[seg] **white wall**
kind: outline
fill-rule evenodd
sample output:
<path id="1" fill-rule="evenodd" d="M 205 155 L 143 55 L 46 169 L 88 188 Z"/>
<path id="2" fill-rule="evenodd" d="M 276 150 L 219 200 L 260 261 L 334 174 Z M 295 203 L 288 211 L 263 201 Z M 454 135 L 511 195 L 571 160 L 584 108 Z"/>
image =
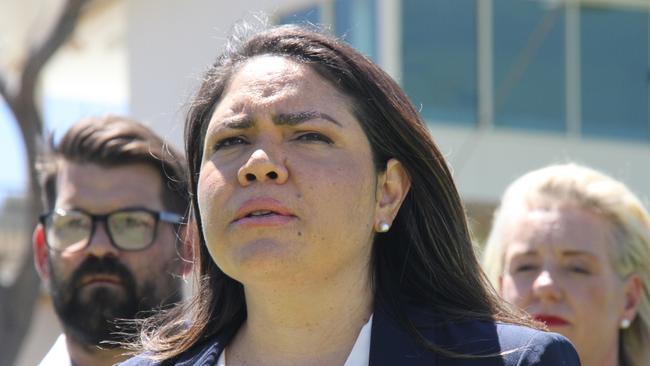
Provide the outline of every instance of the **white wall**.
<path id="1" fill-rule="evenodd" d="M 429 126 L 434 138 L 450 163 L 464 199 L 473 202 L 498 202 L 503 191 L 509 183 L 527 171 L 555 163 L 574 162 L 590 166 L 623 181 L 648 204 L 650 200 L 650 144 L 625 141 L 574 138 L 563 135 L 532 133 L 525 131 L 494 129 L 484 131 L 464 128 L 457 128 L 435 124 Z"/>
<path id="2" fill-rule="evenodd" d="M 24 340 L 14 366 L 31 366 L 38 365 L 54 343 L 56 339 L 61 333 L 61 328 L 48 295 L 42 295 L 36 302 L 31 324 L 26 339 Z"/>
<path id="3" fill-rule="evenodd" d="M 147 121 L 157 127 L 158 132 L 176 144 L 181 146 L 185 107 L 190 97 L 198 86 L 198 81 L 203 73 L 219 53 L 229 32 L 235 21 L 244 18 L 250 19 L 253 14 L 262 11 L 272 15 L 279 9 L 289 9 L 314 2 L 302 0 L 250 0 L 228 1 L 200 0 L 185 1 L 167 0 L 128 1 L 127 22 L 127 44 L 129 56 L 130 103 L 131 113 L 135 118 Z"/>

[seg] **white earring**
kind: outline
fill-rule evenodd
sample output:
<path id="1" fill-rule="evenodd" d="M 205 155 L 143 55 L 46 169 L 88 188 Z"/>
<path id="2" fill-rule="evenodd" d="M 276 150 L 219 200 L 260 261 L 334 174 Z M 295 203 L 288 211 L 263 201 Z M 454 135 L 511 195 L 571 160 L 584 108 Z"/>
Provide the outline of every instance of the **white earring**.
<path id="1" fill-rule="evenodd" d="M 388 232 L 390 228 L 390 224 L 387 223 L 382 221 L 382 222 L 379 223 L 379 227 L 377 231 L 381 233 L 383 233 Z"/>
<path id="2" fill-rule="evenodd" d="M 620 328 L 622 329 L 626 329 L 630 327 L 631 323 L 632 322 L 628 319 L 625 318 L 621 320 L 620 324 Z"/>

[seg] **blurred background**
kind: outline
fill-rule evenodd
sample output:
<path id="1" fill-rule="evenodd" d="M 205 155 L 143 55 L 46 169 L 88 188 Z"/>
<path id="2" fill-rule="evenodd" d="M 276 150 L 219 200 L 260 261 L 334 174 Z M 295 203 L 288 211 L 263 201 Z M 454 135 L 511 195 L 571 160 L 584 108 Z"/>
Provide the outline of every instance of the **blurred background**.
<path id="1" fill-rule="evenodd" d="M 650 0 L 244 0 L 232 1 L 198 0 L 180 1 L 170 0 L 7 0 L 0 2 L 0 225 L 0 337 L 5 346 L 0 352 L 14 352 L 10 365 L 37 365 L 59 334 L 58 324 L 32 267 L 30 237 L 39 207 L 30 178 L 34 149 L 44 144 L 43 136 L 52 131 L 55 140 L 77 119 L 91 114 L 122 113 L 143 121 L 173 143 L 181 147 L 184 112 L 202 74 L 221 49 L 232 25 L 265 12 L 273 23 L 313 23 L 344 39 L 377 63 L 402 85 L 429 125 L 432 134 L 450 163 L 466 205 L 477 244 L 485 237 L 496 204 L 507 184 L 524 172 L 556 162 L 576 161 L 603 171 L 625 182 L 646 201 L 650 196 Z M 29 91 L 37 114 L 15 113 L 31 105 L 19 103 Z M 76 16 L 61 17 L 76 8 Z"/>

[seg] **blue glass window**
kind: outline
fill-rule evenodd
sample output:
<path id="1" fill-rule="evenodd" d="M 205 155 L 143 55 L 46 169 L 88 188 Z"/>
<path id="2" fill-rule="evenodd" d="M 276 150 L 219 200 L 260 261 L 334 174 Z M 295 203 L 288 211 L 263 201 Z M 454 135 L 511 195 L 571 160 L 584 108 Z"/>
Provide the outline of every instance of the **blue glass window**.
<path id="1" fill-rule="evenodd" d="M 404 0 L 402 4 L 402 17 L 401 21 L 403 29 L 402 60 L 402 75 L 403 85 L 408 95 L 427 120 L 434 122 L 441 121 L 462 124 L 477 124 L 476 28 L 476 0 L 434 0 L 426 1 Z"/>
<path id="2" fill-rule="evenodd" d="M 585 136 L 596 136 L 641 139 L 650 139 L 649 123 L 648 88 L 648 51 L 648 14 L 643 12 L 596 9 L 581 9 L 581 38 L 582 132 Z"/>
<path id="3" fill-rule="evenodd" d="M 563 7 L 549 7 L 535 1 L 507 0 L 495 0 L 493 9 L 494 49 L 493 54 L 494 80 L 493 102 L 494 110 L 494 125 L 500 126 L 548 131 L 565 131 L 565 61 L 564 42 L 565 24 Z"/>
<path id="4" fill-rule="evenodd" d="M 377 24 L 377 17 L 376 0 L 334 0 L 334 7 L 335 20 L 334 29 L 335 34 L 345 40 L 362 53 L 375 61 L 377 58 L 376 34 Z"/>

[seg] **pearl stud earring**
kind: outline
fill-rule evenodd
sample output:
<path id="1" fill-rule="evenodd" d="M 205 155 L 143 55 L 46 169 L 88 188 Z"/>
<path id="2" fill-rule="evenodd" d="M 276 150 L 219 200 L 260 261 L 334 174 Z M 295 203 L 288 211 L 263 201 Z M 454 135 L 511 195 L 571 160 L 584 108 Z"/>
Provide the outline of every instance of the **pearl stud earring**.
<path id="1" fill-rule="evenodd" d="M 620 328 L 622 329 L 626 329 L 630 327 L 631 323 L 632 322 L 628 319 L 625 318 L 621 320 L 620 324 Z"/>
<path id="2" fill-rule="evenodd" d="M 377 231 L 381 233 L 383 233 L 388 232 L 390 228 L 390 224 L 387 223 L 382 221 L 382 222 L 379 223 L 379 227 Z"/>

